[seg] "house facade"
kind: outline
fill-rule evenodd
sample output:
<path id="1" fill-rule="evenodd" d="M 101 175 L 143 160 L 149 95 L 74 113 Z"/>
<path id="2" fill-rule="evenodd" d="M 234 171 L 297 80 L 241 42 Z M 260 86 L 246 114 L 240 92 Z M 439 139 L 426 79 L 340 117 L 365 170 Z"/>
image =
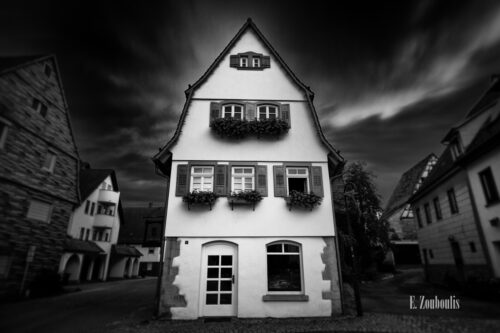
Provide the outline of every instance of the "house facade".
<path id="1" fill-rule="evenodd" d="M 68 236 L 65 243 L 64 252 L 59 265 L 59 271 L 70 282 L 79 282 L 93 280 L 105 281 L 110 271 L 110 262 L 112 249 L 117 243 L 121 223 L 123 222 L 119 191 L 116 176 L 114 170 L 83 168 L 79 174 L 79 187 L 81 203 L 73 212 L 67 231 Z"/>
<path id="2" fill-rule="evenodd" d="M 250 19 L 249 19 L 201 78 L 186 91 L 187 99 L 174 137 L 153 157 L 157 170 L 169 179 L 165 232 L 166 240 L 159 313 L 168 313 L 173 319 L 189 319 L 214 316 L 259 317 L 295 317 L 336 315 L 341 313 L 339 266 L 333 205 L 329 178 L 341 172 L 344 160 L 324 137 L 314 108 L 312 91 L 298 79 Z M 245 200 L 234 196 L 242 193 L 262 197 L 260 201 Z M 319 199 L 321 205 L 307 205 L 306 201 Z M 218 196 L 214 202 L 212 194 Z"/>
<path id="3" fill-rule="evenodd" d="M 119 239 L 119 243 L 133 247 L 142 254 L 139 261 L 138 275 L 143 276 L 158 276 L 160 271 L 161 245 L 164 233 L 164 207 L 154 207 L 151 202 L 147 207 L 128 207 L 124 208 L 124 215 L 127 222 L 120 231 Z"/>
<path id="4" fill-rule="evenodd" d="M 419 226 L 418 238 L 428 278 L 432 281 L 440 283 L 464 283 L 470 280 L 498 276 L 500 262 L 495 251 L 498 242 L 496 220 L 500 214 L 498 206 L 498 139 L 500 131 L 499 108 L 497 104 L 500 94 L 500 84 L 495 76 L 490 86 L 459 124 L 452 128 L 442 141 L 446 147 L 426 182 L 422 186 L 409 200 L 412 205 Z"/>
<path id="5" fill-rule="evenodd" d="M 391 243 L 391 253 L 394 259 L 392 263 L 397 265 L 404 264 L 420 264 L 420 258 L 417 237 L 417 223 L 411 205 L 407 203 L 409 197 L 419 189 L 423 182 L 429 175 L 437 161 L 437 157 L 432 153 L 404 173 L 401 177 L 391 196 L 381 217 L 389 222 L 389 236 Z"/>
<path id="6" fill-rule="evenodd" d="M 56 270 L 63 251 L 67 228 L 73 209 L 79 203 L 78 183 L 79 157 L 71 127 L 68 109 L 55 56 L 0 58 L 0 295 L 24 295 L 28 293 L 32 281 L 48 271 Z"/>

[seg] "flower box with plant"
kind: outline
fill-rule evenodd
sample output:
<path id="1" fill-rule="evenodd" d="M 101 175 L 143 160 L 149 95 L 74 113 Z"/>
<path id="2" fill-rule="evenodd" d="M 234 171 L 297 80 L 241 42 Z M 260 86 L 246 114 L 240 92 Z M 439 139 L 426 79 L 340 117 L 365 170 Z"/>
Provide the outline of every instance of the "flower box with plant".
<path id="1" fill-rule="evenodd" d="M 255 204 L 263 199 L 261 193 L 255 190 L 245 190 L 247 191 L 236 192 L 232 192 L 230 196 L 228 196 L 228 201 L 231 205 L 231 206 L 232 211 L 234 208 L 234 204 L 248 204 L 253 206 L 253 210 L 255 210 Z"/>
<path id="2" fill-rule="evenodd" d="M 311 192 L 312 193 L 305 193 L 293 190 L 292 190 L 287 198 L 286 196 L 285 198 L 290 211 L 294 207 L 305 208 L 311 210 L 316 206 L 320 206 L 322 199 L 323 198 Z"/>
<path id="3" fill-rule="evenodd" d="M 272 119 L 254 120 L 250 121 L 231 118 L 217 118 L 211 122 L 211 127 L 213 131 L 221 137 L 234 138 L 240 139 L 250 135 L 256 135 L 257 137 L 268 136 L 279 136 L 288 132 L 289 128 L 289 124 L 285 121 L 280 119 Z"/>
<path id="4" fill-rule="evenodd" d="M 188 210 L 190 209 L 191 205 L 195 204 L 204 205 L 209 205 L 211 211 L 213 203 L 217 200 L 217 196 L 214 192 L 210 191 L 201 191 L 195 190 L 183 196 L 183 202 L 186 202 L 188 206 Z"/>

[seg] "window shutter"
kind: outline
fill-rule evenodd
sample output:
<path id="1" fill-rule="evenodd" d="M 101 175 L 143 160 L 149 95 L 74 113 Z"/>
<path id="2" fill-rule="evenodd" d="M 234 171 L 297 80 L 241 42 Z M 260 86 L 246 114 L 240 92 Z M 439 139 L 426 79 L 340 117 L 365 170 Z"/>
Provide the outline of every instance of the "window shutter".
<path id="1" fill-rule="evenodd" d="M 270 68 L 270 56 L 263 56 L 262 59 L 262 67 L 265 68 Z"/>
<path id="2" fill-rule="evenodd" d="M 245 119 L 248 121 L 255 120 L 256 116 L 256 104 L 254 103 L 245 103 Z"/>
<path id="3" fill-rule="evenodd" d="M 41 201 L 32 200 L 30 203 L 27 214 L 27 217 L 33 219 L 40 221 L 47 222 L 50 220 L 51 211 L 52 205 L 48 203 L 40 202 Z"/>
<path id="4" fill-rule="evenodd" d="M 261 195 L 265 197 L 268 196 L 267 185 L 267 166 L 257 166 L 256 169 L 256 189 Z"/>
<path id="5" fill-rule="evenodd" d="M 318 166 L 314 166 L 312 167 L 311 168 L 311 188 L 313 193 L 319 196 L 323 197 L 324 195 L 323 185 L 322 172 L 322 167 Z"/>
<path id="6" fill-rule="evenodd" d="M 285 171 L 285 167 L 283 166 L 273 166 L 274 174 L 274 196 L 277 197 L 285 197 L 286 195 L 286 186 Z"/>
<path id="7" fill-rule="evenodd" d="M 230 58 L 230 67 L 239 67 L 239 56 L 237 55 L 231 55 Z"/>
<path id="8" fill-rule="evenodd" d="M 221 103 L 215 102 L 211 102 L 210 107 L 210 126 L 212 126 L 212 122 L 216 119 L 221 117 Z"/>
<path id="9" fill-rule="evenodd" d="M 189 190 L 189 182 L 188 173 L 189 169 L 187 164 L 177 165 L 177 174 L 176 191 L 175 195 L 178 196 L 183 196 L 187 194 Z"/>
<path id="10" fill-rule="evenodd" d="M 226 196 L 227 194 L 227 165 L 216 165 L 215 168 L 215 172 L 214 177 L 215 175 L 214 186 L 214 192 L 219 196 Z"/>
<path id="11" fill-rule="evenodd" d="M 280 107 L 280 118 L 285 121 L 287 122 L 289 129 L 291 124 L 290 119 L 290 104 L 281 104 Z"/>

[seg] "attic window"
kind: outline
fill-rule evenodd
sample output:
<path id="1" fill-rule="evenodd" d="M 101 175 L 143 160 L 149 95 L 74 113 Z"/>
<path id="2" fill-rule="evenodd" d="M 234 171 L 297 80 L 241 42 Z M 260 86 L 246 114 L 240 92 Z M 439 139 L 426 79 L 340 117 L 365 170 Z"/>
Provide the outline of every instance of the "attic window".
<path id="1" fill-rule="evenodd" d="M 241 53 L 234 55 L 230 55 L 230 67 L 233 67 L 237 69 L 252 70 L 262 70 L 266 68 L 270 68 L 270 56 L 265 56 L 262 54 L 248 51 L 250 52 Z"/>
<path id="2" fill-rule="evenodd" d="M 458 140 L 458 138 L 450 143 L 451 151 L 453 159 L 454 160 L 456 160 L 462 153 L 463 152 L 460 144 Z"/>
<path id="3" fill-rule="evenodd" d="M 32 109 L 36 111 L 41 115 L 44 117 L 46 117 L 48 109 L 47 105 L 46 105 L 39 100 L 35 98 L 33 98 L 32 107 Z"/>

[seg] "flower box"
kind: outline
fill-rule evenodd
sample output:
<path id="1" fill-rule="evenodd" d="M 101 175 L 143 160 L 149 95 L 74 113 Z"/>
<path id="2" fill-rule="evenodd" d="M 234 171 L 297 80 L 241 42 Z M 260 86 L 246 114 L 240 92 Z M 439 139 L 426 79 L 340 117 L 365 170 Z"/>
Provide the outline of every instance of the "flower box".
<path id="1" fill-rule="evenodd" d="M 216 201 L 217 197 L 217 196 L 214 192 L 208 191 L 199 191 L 195 190 L 187 194 L 183 197 L 183 202 L 186 202 L 188 206 L 188 210 L 190 210 L 191 206 L 194 205 L 209 205 L 210 210 L 212 210 L 212 206 L 215 201 Z"/>
<path id="2" fill-rule="evenodd" d="M 306 193 L 295 191 L 291 191 L 289 196 L 285 198 L 286 203 L 290 211 L 292 210 L 292 207 L 302 208 L 312 210 L 315 206 L 319 206 L 323 198 L 311 192 L 312 193 Z"/>
<path id="3" fill-rule="evenodd" d="M 279 119 L 272 119 L 254 120 L 250 121 L 231 118 L 217 118 L 211 122 L 211 129 L 217 134 L 222 137 L 235 138 L 240 139 L 250 135 L 255 135 L 259 138 L 265 136 L 279 136 L 287 133 L 290 127 L 286 121 Z"/>
<path id="4" fill-rule="evenodd" d="M 260 201 L 262 200 L 262 195 L 257 191 L 254 190 L 250 191 L 244 191 L 236 193 L 233 192 L 229 197 L 228 195 L 228 201 L 231 206 L 232 211 L 234 208 L 234 204 L 247 205 L 252 205 L 253 210 L 255 210 L 255 204 Z"/>

